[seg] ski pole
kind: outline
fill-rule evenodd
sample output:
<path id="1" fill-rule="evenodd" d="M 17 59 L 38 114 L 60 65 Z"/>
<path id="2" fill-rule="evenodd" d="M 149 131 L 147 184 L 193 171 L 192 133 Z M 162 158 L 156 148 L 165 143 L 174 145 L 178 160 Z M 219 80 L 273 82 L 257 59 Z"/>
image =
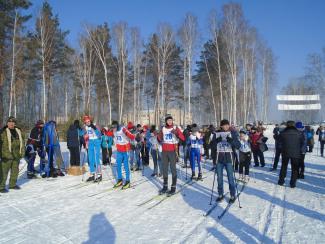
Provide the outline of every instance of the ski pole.
<path id="1" fill-rule="evenodd" d="M 240 201 L 238 190 L 237 184 L 237 180 L 235 175 L 234 166 L 233 168 L 233 172 L 235 184 L 235 188 L 236 190 L 238 200 L 239 208 L 242 208 Z M 232 166 L 234 162 L 233 160 L 232 151 L 231 153 L 230 156 L 231 154 Z"/>
<path id="2" fill-rule="evenodd" d="M 214 171 L 213 186 L 212 184 L 211 194 L 209 206 L 210 205 L 212 204 L 212 199 L 214 191 L 215 179 L 216 175 L 217 167 L 215 167 Z M 219 153 L 217 150 L 217 165 L 218 163 L 218 159 Z"/>
<path id="3" fill-rule="evenodd" d="M 187 179 L 188 174 L 187 171 L 187 160 L 188 152 L 188 148 L 186 145 L 185 149 L 184 162 L 185 167 L 186 181 Z"/>

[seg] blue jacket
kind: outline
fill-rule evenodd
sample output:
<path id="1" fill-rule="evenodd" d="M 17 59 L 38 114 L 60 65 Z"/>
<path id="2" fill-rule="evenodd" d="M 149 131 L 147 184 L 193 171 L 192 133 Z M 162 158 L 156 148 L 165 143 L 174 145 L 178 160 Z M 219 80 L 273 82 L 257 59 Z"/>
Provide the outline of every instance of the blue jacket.
<path id="1" fill-rule="evenodd" d="M 106 135 L 102 135 L 101 140 L 101 147 L 104 148 L 108 148 L 108 149 L 112 148 L 113 142 L 113 138 L 109 136 Z"/>

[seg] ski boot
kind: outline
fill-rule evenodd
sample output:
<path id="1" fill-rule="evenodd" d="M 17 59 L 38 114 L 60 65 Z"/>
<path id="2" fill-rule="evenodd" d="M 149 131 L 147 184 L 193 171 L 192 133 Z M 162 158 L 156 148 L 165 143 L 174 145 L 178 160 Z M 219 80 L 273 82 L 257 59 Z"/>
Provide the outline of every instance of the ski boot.
<path id="1" fill-rule="evenodd" d="M 90 182 L 95 180 L 95 176 L 93 175 L 91 175 L 86 181 L 86 182 Z"/>
<path id="2" fill-rule="evenodd" d="M 20 186 L 16 185 L 13 187 L 9 187 L 9 189 L 20 190 L 22 188 Z"/>
<path id="3" fill-rule="evenodd" d="M 117 182 L 113 187 L 113 188 L 117 188 L 123 185 L 123 181 L 122 180 L 118 180 Z"/>
<path id="4" fill-rule="evenodd" d="M 193 180 L 197 177 L 195 177 L 195 173 L 192 173 L 191 180 Z"/>
<path id="5" fill-rule="evenodd" d="M 127 181 L 123 184 L 122 189 L 123 190 L 130 188 L 130 181 Z"/>
<path id="6" fill-rule="evenodd" d="M 229 203 L 234 203 L 236 199 L 236 197 L 235 196 L 231 196 L 229 200 Z"/>
<path id="7" fill-rule="evenodd" d="M 159 195 L 162 195 L 167 193 L 168 189 L 168 188 L 165 184 L 161 190 L 159 190 Z"/>
<path id="8" fill-rule="evenodd" d="M 35 174 L 32 172 L 28 171 L 27 173 L 27 177 L 28 179 L 32 179 L 37 178 Z"/>
<path id="9" fill-rule="evenodd" d="M 99 174 L 95 180 L 94 181 L 94 182 L 98 182 L 102 181 L 102 175 Z"/>
<path id="10" fill-rule="evenodd" d="M 202 182 L 202 173 L 199 173 L 197 179 L 197 181 L 201 180 Z"/>
<path id="11" fill-rule="evenodd" d="M 224 195 L 222 194 L 223 195 L 219 195 L 216 200 L 216 202 L 219 202 L 223 200 L 224 199 Z"/>
<path id="12" fill-rule="evenodd" d="M 171 189 L 167 192 L 167 196 L 169 197 L 175 194 L 176 192 L 176 186 L 171 186 Z"/>
<path id="13" fill-rule="evenodd" d="M 61 177 L 65 176 L 65 175 L 61 170 L 57 170 L 57 175 Z"/>

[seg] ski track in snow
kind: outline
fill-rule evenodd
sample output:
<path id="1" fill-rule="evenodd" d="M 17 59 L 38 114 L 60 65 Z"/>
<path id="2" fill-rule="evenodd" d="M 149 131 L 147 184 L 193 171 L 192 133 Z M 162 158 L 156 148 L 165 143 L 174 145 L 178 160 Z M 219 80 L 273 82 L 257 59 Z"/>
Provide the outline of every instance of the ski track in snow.
<path id="1" fill-rule="evenodd" d="M 158 190 L 162 184 L 162 179 L 150 177 L 152 169 L 146 169 L 143 177 L 141 171 L 132 173 L 131 183 L 135 185 L 127 190 L 112 190 L 112 168 L 103 166 L 103 182 L 86 184 L 81 182 L 81 176 L 77 177 L 67 176 L 54 179 L 40 179 L 30 180 L 26 179 L 26 165 L 22 162 L 19 182 L 22 186 L 22 190 L 0 195 L 0 243 L 54 243 L 58 244 L 91 243 L 322 243 L 325 238 L 325 159 L 317 156 L 317 144 L 314 153 L 306 155 L 305 180 L 298 180 L 296 189 L 292 189 L 288 186 L 291 173 L 289 165 L 286 181 L 286 187 L 277 186 L 279 169 L 276 173 L 269 171 L 274 155 L 272 128 L 267 131 L 269 151 L 265 153 L 266 168 L 251 168 L 251 179 L 240 196 L 242 208 L 235 202 L 221 220 L 217 218 L 227 205 L 226 201 L 221 202 L 208 217 L 202 216 L 210 207 L 210 196 L 213 177 L 213 173 L 208 171 L 211 166 L 211 159 L 203 163 L 203 176 L 208 176 L 203 180 L 185 186 L 180 193 L 164 200 L 155 206 L 163 197 L 157 197 L 141 206 L 137 206 L 157 195 Z M 178 189 L 185 181 L 185 170 L 178 165 Z M 227 178 L 224 171 L 224 193 L 228 192 Z M 63 155 L 66 160 L 68 155 L 65 143 L 62 143 Z M 213 204 L 217 193 L 217 183 L 215 184 Z M 186 173 L 192 174 L 189 168 Z"/>

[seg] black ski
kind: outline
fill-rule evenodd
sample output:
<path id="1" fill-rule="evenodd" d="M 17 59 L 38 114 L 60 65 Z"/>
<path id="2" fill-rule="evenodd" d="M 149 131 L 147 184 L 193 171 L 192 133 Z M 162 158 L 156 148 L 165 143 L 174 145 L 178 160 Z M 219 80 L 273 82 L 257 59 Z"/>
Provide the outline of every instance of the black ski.
<path id="1" fill-rule="evenodd" d="M 231 202 L 229 201 L 226 207 L 218 217 L 218 220 L 221 220 L 222 218 L 228 211 L 233 204 L 235 202 Z M 246 185 L 246 184 L 245 182 L 242 186 L 241 190 L 240 191 L 237 195 L 236 199 L 237 201 L 237 199 L 244 189 Z"/>
<path id="2" fill-rule="evenodd" d="M 210 208 L 210 210 L 209 208 L 203 216 L 206 217 L 210 215 L 219 204 L 221 201 L 219 202 L 215 202 Z M 228 192 L 223 196 L 225 197 L 229 192 Z"/>

